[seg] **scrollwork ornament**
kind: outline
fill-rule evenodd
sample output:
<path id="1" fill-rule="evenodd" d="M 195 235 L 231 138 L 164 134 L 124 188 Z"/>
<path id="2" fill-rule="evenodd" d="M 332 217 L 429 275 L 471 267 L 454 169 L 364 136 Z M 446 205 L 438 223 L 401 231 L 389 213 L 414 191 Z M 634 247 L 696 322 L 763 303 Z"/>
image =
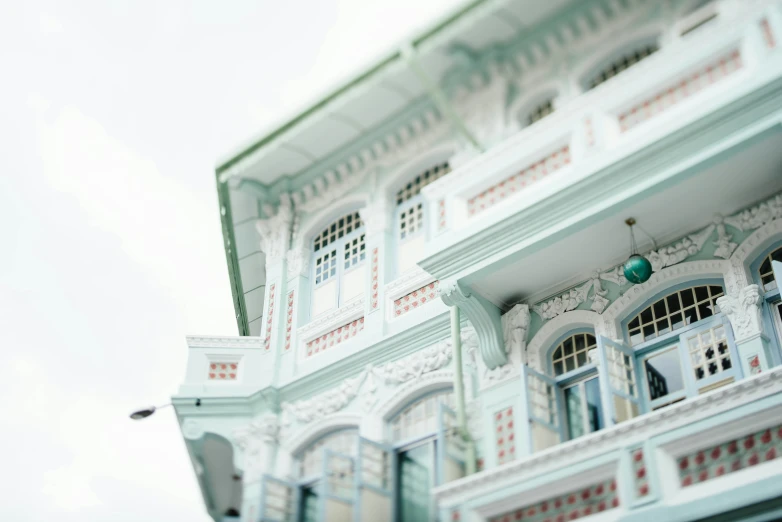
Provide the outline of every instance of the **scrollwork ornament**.
<path id="1" fill-rule="evenodd" d="M 722 312 L 727 316 L 733 329 L 736 342 L 740 342 L 746 339 L 751 338 L 762 333 L 761 312 L 759 305 L 761 299 L 758 284 L 752 284 L 743 288 L 736 294 L 723 296 L 717 299 L 717 304 Z"/>

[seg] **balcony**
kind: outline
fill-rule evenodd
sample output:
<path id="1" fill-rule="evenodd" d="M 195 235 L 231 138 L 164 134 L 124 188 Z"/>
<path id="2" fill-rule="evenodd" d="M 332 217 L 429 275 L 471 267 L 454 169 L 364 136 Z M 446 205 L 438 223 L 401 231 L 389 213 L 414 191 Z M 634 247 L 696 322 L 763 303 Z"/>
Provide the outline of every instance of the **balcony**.
<path id="1" fill-rule="evenodd" d="M 779 152 L 779 116 L 782 105 L 782 62 L 774 36 L 778 21 L 778 6 L 759 2 L 740 12 L 725 13 L 697 30 L 662 46 L 659 51 L 597 87 L 567 101 L 553 113 L 526 128 L 422 190 L 431 208 L 442 209 L 433 219 L 446 223 L 443 231 L 429 244 L 419 264 L 436 279 L 458 279 L 503 308 L 523 297 L 554 291 L 556 282 L 541 276 L 535 268 L 543 266 L 561 281 L 570 275 L 541 260 L 561 259 L 564 252 L 600 251 L 601 256 L 590 255 L 590 267 L 604 267 L 626 255 L 626 231 L 618 213 L 645 215 L 654 220 L 654 232 L 669 234 L 702 224 L 681 219 L 682 208 L 709 213 L 727 213 L 782 188 L 777 168 L 782 156 Z M 507 285 L 519 274 L 529 274 L 535 284 Z M 588 228 L 599 248 L 573 236 Z M 701 198 L 689 197 L 705 188 Z M 735 172 L 742 172 L 739 186 Z M 646 197 L 649 205 L 638 204 Z"/>
<path id="2" fill-rule="evenodd" d="M 691 520 L 766 501 L 779 495 L 779 485 L 782 475 L 782 367 L 577 439 L 436 488 L 435 494 L 444 519 L 501 522 L 523 519 L 537 520 L 544 511 L 553 520 L 571 520 L 592 515 L 594 520 Z"/>

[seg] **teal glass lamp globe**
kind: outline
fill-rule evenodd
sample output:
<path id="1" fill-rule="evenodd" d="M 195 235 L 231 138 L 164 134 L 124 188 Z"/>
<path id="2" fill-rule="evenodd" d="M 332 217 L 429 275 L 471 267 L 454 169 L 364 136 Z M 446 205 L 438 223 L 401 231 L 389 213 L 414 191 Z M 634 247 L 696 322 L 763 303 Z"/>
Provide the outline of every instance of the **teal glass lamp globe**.
<path id="1" fill-rule="evenodd" d="M 624 264 L 623 270 L 626 279 L 634 284 L 640 284 L 646 282 L 651 277 L 652 271 L 652 266 L 648 259 L 638 254 L 632 254 Z"/>

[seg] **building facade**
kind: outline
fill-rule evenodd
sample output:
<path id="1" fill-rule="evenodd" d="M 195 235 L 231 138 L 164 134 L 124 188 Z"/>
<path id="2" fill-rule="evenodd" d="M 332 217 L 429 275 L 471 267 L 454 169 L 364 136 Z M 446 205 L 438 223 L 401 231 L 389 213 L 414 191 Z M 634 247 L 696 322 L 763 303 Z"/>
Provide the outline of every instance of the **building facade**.
<path id="1" fill-rule="evenodd" d="M 775 0 L 484 0 L 455 11 L 301 114 L 227 157 L 216 169 L 227 258 L 240 337 L 188 337 L 189 356 L 185 379 L 173 401 L 208 513 L 217 521 L 439 521 L 770 520 L 782 518 L 782 122 L 782 2 Z M 632 247 L 626 219 L 635 218 L 638 249 L 651 265 L 651 275 L 632 284 L 623 269 Z"/>

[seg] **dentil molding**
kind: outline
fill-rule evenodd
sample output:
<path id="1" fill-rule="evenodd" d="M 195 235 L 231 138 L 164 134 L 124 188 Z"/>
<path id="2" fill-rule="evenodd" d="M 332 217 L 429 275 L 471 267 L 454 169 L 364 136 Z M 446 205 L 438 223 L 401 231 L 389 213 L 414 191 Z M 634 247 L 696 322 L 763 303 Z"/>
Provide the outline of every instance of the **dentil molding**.
<path id="1" fill-rule="evenodd" d="M 719 214 L 715 215 L 710 225 L 671 244 L 652 251 L 646 254 L 653 268 L 653 279 L 668 268 L 679 264 L 701 251 L 710 238 L 716 234 L 714 258 L 730 260 L 731 270 L 722 270 L 729 293 L 735 293 L 748 282 L 744 266 L 755 247 L 769 237 L 782 232 L 782 194 L 778 194 L 749 208 L 725 217 Z M 560 295 L 532 306 L 532 310 L 542 318 L 545 322 L 565 313 L 574 310 L 592 296 L 591 310 L 604 314 L 610 303 L 601 285 L 601 279 L 622 286 L 627 283 L 620 265 L 604 272 L 595 272 L 591 279 Z M 738 245 L 732 241 L 733 237 L 728 230 L 728 226 L 742 232 L 761 228 Z M 644 285 L 635 285 L 627 291 L 635 294 L 637 288 Z"/>
<path id="2" fill-rule="evenodd" d="M 187 336 L 186 341 L 189 348 L 227 348 L 250 349 L 261 349 L 263 346 L 263 340 L 258 337 L 245 336 L 241 337 L 200 336 Z"/>

